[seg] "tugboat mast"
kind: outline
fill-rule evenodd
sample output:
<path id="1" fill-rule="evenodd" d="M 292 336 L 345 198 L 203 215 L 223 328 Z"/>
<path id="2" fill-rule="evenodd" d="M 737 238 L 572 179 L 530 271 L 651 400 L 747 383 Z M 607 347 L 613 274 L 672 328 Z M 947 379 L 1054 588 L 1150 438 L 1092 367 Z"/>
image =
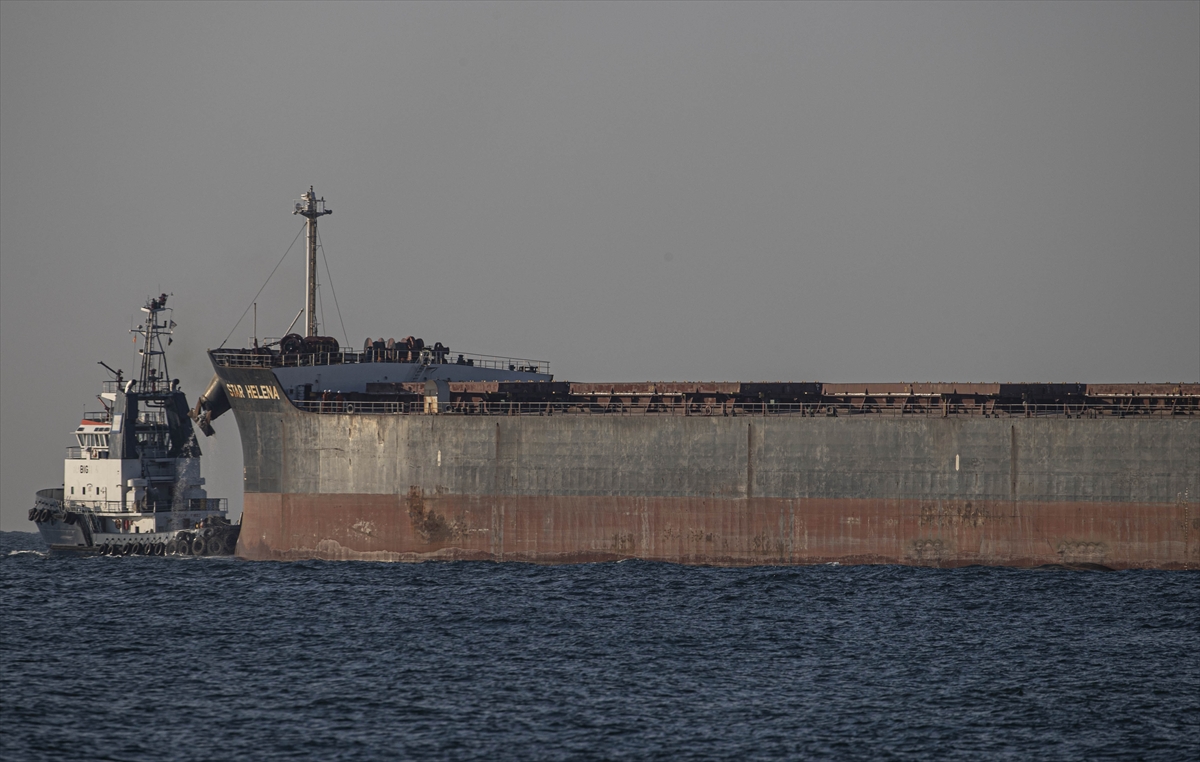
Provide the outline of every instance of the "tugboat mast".
<path id="1" fill-rule="evenodd" d="M 139 350 L 141 361 L 138 385 L 140 391 L 150 393 L 162 391 L 169 391 L 170 383 L 166 357 L 162 342 L 162 335 L 170 337 L 176 325 L 170 317 L 159 323 L 159 313 L 170 311 L 165 306 L 168 297 L 165 293 L 156 298 L 151 298 L 141 310 L 147 314 L 147 318 L 136 328 L 130 330 L 142 338 L 144 344 Z"/>
<path id="2" fill-rule="evenodd" d="M 318 199 L 310 185 L 310 191 L 302 196 L 302 200 L 295 203 L 294 213 L 307 217 L 307 241 L 308 245 L 306 273 L 305 337 L 317 336 L 316 299 L 316 270 L 317 220 L 320 216 L 332 214 L 332 209 L 325 209 L 325 201 L 323 197 Z"/>

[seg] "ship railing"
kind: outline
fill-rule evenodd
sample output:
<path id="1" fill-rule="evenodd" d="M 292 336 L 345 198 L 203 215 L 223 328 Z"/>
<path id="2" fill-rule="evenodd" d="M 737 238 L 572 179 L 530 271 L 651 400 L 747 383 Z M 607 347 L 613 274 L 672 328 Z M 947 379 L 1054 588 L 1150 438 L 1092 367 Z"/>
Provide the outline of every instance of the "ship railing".
<path id="1" fill-rule="evenodd" d="M 39 508 L 46 508 L 52 510 L 57 510 L 62 504 L 65 489 L 60 487 L 40 490 L 36 494 L 35 505 Z"/>
<path id="2" fill-rule="evenodd" d="M 90 500 L 78 499 L 72 496 L 68 496 L 66 500 L 66 507 L 70 510 L 83 510 L 92 512 L 115 513 L 132 513 L 132 503 L 124 504 L 120 501 L 102 500 Z"/>
<path id="3" fill-rule="evenodd" d="M 1135 407 L 1107 404 L 1018 404 L 981 406 L 921 405 L 872 406 L 855 403 L 802 403 L 730 402 L 707 404 L 697 401 L 626 404 L 614 399 L 606 404 L 574 401 L 566 402 L 438 402 L 438 415 L 515 416 L 588 415 L 729 417 L 750 416 L 847 417 L 918 417 L 927 418 L 950 417 L 1027 418 L 1162 417 L 1185 415 L 1200 415 L 1199 407 Z M 294 401 L 292 405 L 306 412 L 328 414 L 426 414 L 427 408 L 424 401 L 396 402 L 326 400 Z"/>
<path id="4" fill-rule="evenodd" d="M 110 417 L 108 411 L 88 411 L 83 414 L 83 420 L 99 423 L 110 423 Z"/>
<path id="5" fill-rule="evenodd" d="M 216 511 L 227 512 L 228 508 L 227 498 L 195 498 L 186 500 L 182 510 L 189 512 L 212 512 Z M 170 511 L 173 507 L 169 504 L 164 506 L 161 510 Z"/>
<path id="6" fill-rule="evenodd" d="M 450 365 L 461 365 L 494 369 L 543 374 L 550 374 L 550 367 L 548 361 L 476 354 L 455 353 L 447 356 L 444 362 L 437 364 Z"/>
<path id="7" fill-rule="evenodd" d="M 412 414 L 424 412 L 424 402 L 368 402 L 329 400 L 317 400 L 301 401 L 293 400 L 293 405 L 303 411 L 317 413 L 362 414 Z"/>
<path id="8" fill-rule="evenodd" d="M 127 381 L 118 382 L 114 380 L 110 380 L 102 382 L 102 393 L 114 393 L 123 391 L 123 388 Z"/>
<path id="9" fill-rule="evenodd" d="M 107 459 L 109 456 L 109 450 L 105 448 L 85 448 L 78 446 L 66 447 L 67 454 L 65 459 L 72 460 L 84 460 Z"/>
<path id="10" fill-rule="evenodd" d="M 240 368 L 307 367 L 346 364 L 363 364 L 377 362 L 404 362 L 412 364 L 456 365 L 542 374 L 550 374 L 549 361 L 522 358 L 462 353 L 441 353 L 435 358 L 411 360 L 401 359 L 400 350 L 342 350 L 337 352 L 276 354 L 264 352 L 244 352 L 220 350 L 213 353 L 216 364 L 222 367 Z"/>
<path id="11" fill-rule="evenodd" d="M 145 424 L 164 426 L 168 424 L 168 418 L 165 410 L 147 408 L 138 410 L 138 423 Z"/>
<path id="12" fill-rule="evenodd" d="M 169 513 L 177 510 L 191 513 L 228 511 L 228 498 L 194 498 L 181 501 L 178 508 L 171 502 L 163 501 L 140 503 L 130 500 L 124 503 L 110 500 L 84 500 L 68 497 L 67 502 L 68 509 L 104 513 L 129 514 L 158 513 Z M 56 491 L 61 495 L 62 489 Z M 38 498 L 43 498 L 39 492 Z"/>

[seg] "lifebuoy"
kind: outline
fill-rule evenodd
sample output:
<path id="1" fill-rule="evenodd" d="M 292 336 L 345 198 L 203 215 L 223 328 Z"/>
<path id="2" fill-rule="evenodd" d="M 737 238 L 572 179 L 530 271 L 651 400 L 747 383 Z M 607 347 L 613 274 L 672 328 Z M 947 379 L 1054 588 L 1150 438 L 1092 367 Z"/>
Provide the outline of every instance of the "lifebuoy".
<path id="1" fill-rule="evenodd" d="M 345 408 L 345 412 L 348 414 L 353 414 L 355 411 L 355 406 L 351 403 L 346 403 Z"/>

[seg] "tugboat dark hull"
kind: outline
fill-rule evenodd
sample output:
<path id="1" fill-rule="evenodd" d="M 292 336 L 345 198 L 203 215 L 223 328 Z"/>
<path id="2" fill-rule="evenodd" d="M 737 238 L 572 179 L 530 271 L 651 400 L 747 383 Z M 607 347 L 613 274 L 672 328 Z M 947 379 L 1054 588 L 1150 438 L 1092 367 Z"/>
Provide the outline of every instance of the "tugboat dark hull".
<path id="1" fill-rule="evenodd" d="M 62 500 L 62 489 L 38 491 L 35 507 L 30 510 L 30 520 L 34 521 L 43 540 L 51 552 L 82 555 L 171 555 L 234 556 L 241 529 L 240 525 L 228 524 L 184 530 L 136 534 L 104 532 L 103 521 L 88 513 L 69 510 Z"/>

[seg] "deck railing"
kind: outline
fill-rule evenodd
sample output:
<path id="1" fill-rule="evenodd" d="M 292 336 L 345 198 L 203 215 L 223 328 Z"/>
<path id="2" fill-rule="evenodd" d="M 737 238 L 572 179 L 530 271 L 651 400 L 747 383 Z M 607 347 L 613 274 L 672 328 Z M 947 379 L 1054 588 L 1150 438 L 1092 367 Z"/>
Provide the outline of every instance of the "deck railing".
<path id="1" fill-rule="evenodd" d="M 79 446 L 66 447 L 67 453 L 66 458 L 70 460 L 85 460 L 108 459 L 109 455 L 109 450 L 104 448 L 94 448 L 86 449 Z"/>
<path id="2" fill-rule="evenodd" d="M 65 500 L 67 510 L 80 510 L 100 513 L 136 515 L 150 513 L 171 513 L 174 506 L 169 502 L 154 502 L 138 506 L 131 500 L 123 504 L 119 501 L 103 500 L 82 500 L 69 496 Z M 200 498 L 185 500 L 178 510 L 183 513 L 191 513 L 221 511 L 227 512 L 228 506 L 227 498 Z"/>
<path id="3" fill-rule="evenodd" d="M 852 403 L 800 403 L 730 402 L 707 405 L 694 402 L 656 402 L 648 405 L 594 404 L 575 402 L 438 402 L 439 415 L 512 416 L 595 415 L 640 416 L 725 417 L 751 416 L 834 417 L 899 417 L 1080 418 L 1200 415 L 1200 407 L 1136 407 L 1109 404 L 1001 405 L 971 407 L 961 406 L 915 406 L 873 407 Z M 346 414 L 395 415 L 426 414 L 425 402 L 325 401 L 308 401 L 293 401 L 293 405 L 302 411 L 323 414 Z"/>
<path id="4" fill-rule="evenodd" d="M 365 364 L 375 362 L 396 362 L 392 360 L 375 359 L 372 352 L 348 350 L 319 353 L 300 353 L 277 355 L 266 352 L 254 352 L 219 350 L 212 352 L 217 364 L 222 367 L 241 368 L 305 367 L 350 364 Z M 454 353 L 441 362 L 409 362 L 405 364 L 460 365 L 484 368 L 544 374 L 549 374 L 549 362 L 540 360 L 475 354 Z"/>

